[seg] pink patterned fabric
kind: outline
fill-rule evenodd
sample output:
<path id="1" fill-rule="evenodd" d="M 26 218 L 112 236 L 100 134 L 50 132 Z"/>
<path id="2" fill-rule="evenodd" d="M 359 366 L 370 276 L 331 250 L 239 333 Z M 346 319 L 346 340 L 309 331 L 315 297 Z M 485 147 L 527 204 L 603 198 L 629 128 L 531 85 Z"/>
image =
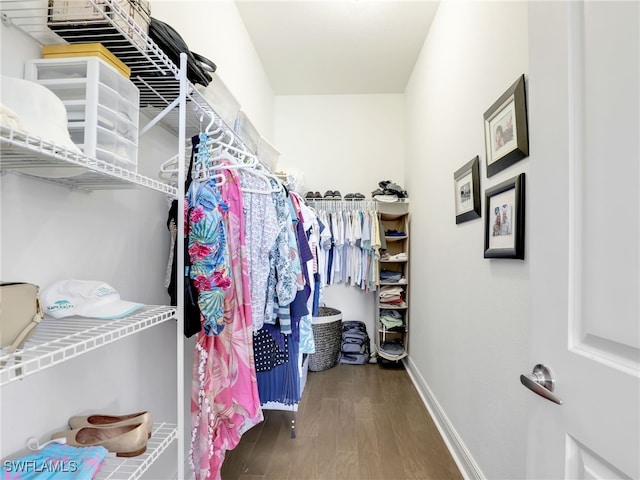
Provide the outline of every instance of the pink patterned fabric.
<path id="1" fill-rule="evenodd" d="M 221 187 L 223 199 L 230 206 L 225 219 L 230 256 L 232 287 L 227 292 L 224 301 L 224 321 L 226 326 L 218 336 L 207 336 L 202 332 L 198 333 L 194 362 L 191 407 L 192 417 L 192 429 L 191 448 L 189 457 L 196 480 L 208 478 L 221 479 L 220 471 L 227 451 L 237 447 L 242 433 L 263 420 L 258 391 L 253 353 L 253 335 L 249 283 L 242 209 L 242 197 L 237 176 L 230 170 L 224 170 L 227 182 Z"/>

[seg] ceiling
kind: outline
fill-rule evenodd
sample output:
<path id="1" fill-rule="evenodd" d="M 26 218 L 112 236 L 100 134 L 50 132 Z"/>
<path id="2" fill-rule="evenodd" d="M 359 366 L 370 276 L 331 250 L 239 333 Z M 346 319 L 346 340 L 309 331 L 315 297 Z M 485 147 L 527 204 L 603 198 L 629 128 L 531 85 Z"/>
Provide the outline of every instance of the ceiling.
<path id="1" fill-rule="evenodd" d="M 403 93 L 439 4 L 434 0 L 234 0 L 276 95 L 357 94 Z"/>

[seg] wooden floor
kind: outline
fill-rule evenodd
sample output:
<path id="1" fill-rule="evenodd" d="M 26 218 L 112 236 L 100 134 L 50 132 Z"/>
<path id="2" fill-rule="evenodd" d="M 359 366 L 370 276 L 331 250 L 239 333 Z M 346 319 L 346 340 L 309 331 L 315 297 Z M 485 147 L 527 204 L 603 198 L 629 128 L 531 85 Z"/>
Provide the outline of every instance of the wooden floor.
<path id="1" fill-rule="evenodd" d="M 371 364 L 362 366 L 340 365 L 321 372 L 309 372 L 306 387 L 297 413 L 278 411 L 265 411 L 265 421 L 244 434 L 240 443 L 233 451 L 228 452 L 221 472 L 223 480 L 376 480 L 431 479 L 446 480 L 463 478 L 445 446 L 431 418 L 404 369 L 384 368 Z M 295 418 L 296 439 L 291 438 L 291 420 Z"/>

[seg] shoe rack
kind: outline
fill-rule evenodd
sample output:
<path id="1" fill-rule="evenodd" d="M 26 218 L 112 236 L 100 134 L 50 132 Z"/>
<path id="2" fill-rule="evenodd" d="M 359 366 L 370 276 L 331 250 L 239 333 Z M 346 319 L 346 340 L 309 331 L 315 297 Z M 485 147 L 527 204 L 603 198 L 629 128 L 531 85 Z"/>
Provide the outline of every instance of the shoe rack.
<path id="1" fill-rule="evenodd" d="M 386 248 L 380 250 L 381 256 L 379 263 L 380 281 L 376 296 L 375 317 L 375 323 L 376 333 L 375 337 L 378 362 L 381 366 L 388 366 L 395 365 L 408 355 L 409 325 L 409 273 L 410 257 L 409 246 L 410 224 L 409 205 L 407 200 L 400 202 L 378 202 L 378 209 L 381 221 L 381 232 L 384 236 Z M 399 294 L 400 300 L 396 299 Z"/>
<path id="2" fill-rule="evenodd" d="M 81 34 L 83 28 L 90 29 L 89 35 L 97 35 L 108 49 L 113 41 L 115 55 L 131 68 L 131 79 L 139 90 L 139 109 L 152 120 L 139 131 L 140 136 L 158 125 L 173 135 L 177 144 L 177 179 L 165 182 L 144 176 L 110 163 L 75 152 L 22 131 L 2 127 L 0 131 L 0 169 L 2 173 L 42 167 L 84 167 L 87 172 L 79 175 L 40 180 L 79 190 L 114 190 L 136 188 L 149 189 L 179 201 L 178 238 L 183 234 L 183 213 L 185 163 L 187 138 L 199 133 L 203 119 L 215 121 L 229 134 L 234 146 L 242 151 L 247 148 L 237 134 L 227 126 L 213 108 L 186 78 L 186 56 L 182 55 L 181 66 L 175 66 L 140 27 L 135 24 L 116 0 L 70 0 L 83 8 L 89 5 L 104 15 L 103 22 L 73 25 L 74 35 Z M 178 391 L 168 393 L 176 396 L 177 424 L 155 423 L 145 454 L 126 459 L 108 456 L 96 479 L 139 479 L 173 442 L 177 442 L 177 479 L 186 478 L 185 446 L 186 430 L 184 347 L 183 326 L 183 275 L 178 275 L 178 306 L 149 306 L 126 318 L 108 322 L 74 318 L 71 322 L 47 322 L 47 318 L 39 325 L 36 332 L 21 349 L 9 354 L 0 351 L 0 387 L 20 380 L 112 343 L 171 320 L 176 320 L 176 371 Z M 47 3 L 0 0 L 0 8 L 3 24 L 18 27 L 40 44 L 81 43 L 83 36 L 62 38 L 46 26 L 48 11 Z M 178 271 L 182 270 L 183 242 L 178 242 Z M 104 28 L 110 35 L 100 35 L 100 28 Z M 126 32 L 118 26 L 129 25 Z M 114 30 L 120 33 L 114 37 Z"/>

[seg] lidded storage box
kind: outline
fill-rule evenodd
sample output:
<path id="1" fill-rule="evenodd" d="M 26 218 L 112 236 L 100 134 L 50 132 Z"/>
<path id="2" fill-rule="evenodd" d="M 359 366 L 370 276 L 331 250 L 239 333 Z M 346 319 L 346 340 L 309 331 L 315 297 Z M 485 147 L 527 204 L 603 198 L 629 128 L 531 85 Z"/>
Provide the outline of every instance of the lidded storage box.
<path id="1" fill-rule="evenodd" d="M 130 78 L 131 69 L 120 60 L 110 51 L 100 43 L 85 43 L 83 44 L 44 45 L 42 48 L 42 57 L 46 59 L 55 58 L 83 57 L 90 56 L 95 56 L 102 59 L 113 66 L 126 78 Z"/>
<path id="2" fill-rule="evenodd" d="M 118 70 L 100 58 L 94 56 L 30 60 L 25 64 L 25 78 L 42 84 L 55 93 L 63 102 L 67 111 L 69 133 L 72 139 L 83 151 L 86 156 L 107 162 L 131 171 L 137 171 L 139 104 L 139 92 L 136 86 Z"/>

